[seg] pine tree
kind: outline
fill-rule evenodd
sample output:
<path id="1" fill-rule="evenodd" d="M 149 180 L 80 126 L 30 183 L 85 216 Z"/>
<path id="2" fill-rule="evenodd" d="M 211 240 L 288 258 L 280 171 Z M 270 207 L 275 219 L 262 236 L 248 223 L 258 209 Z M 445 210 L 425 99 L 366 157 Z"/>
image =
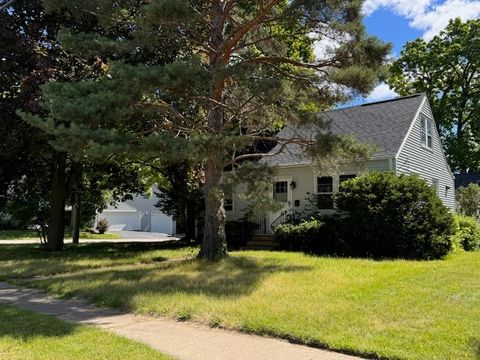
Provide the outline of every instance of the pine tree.
<path id="1" fill-rule="evenodd" d="M 51 115 L 49 122 L 29 117 L 30 121 L 56 136 L 57 146 L 71 152 L 82 152 L 97 156 L 156 157 L 164 162 L 185 160 L 204 164 L 205 226 L 200 258 L 216 261 L 226 256 L 224 196 L 221 183 L 223 169 L 227 166 L 233 169 L 247 159 L 259 159 L 265 154 L 247 151 L 252 145 L 261 141 L 275 141 L 298 144 L 318 161 L 335 151 L 339 157 L 351 154 L 356 148 L 352 141 L 330 134 L 327 125 L 317 115 L 318 111 L 358 94 L 367 93 L 377 83 L 390 47 L 365 34 L 361 13 L 362 1 L 262 0 L 154 0 L 147 2 L 98 0 L 94 1 L 44 0 L 50 10 L 66 9 L 82 16 L 93 16 L 97 22 L 92 32 L 72 28 L 60 36 L 65 49 L 89 55 L 92 61 L 101 61 L 105 74 L 97 79 L 78 82 L 49 83 L 43 89 L 47 97 L 45 105 Z M 324 130 L 316 141 L 299 138 L 279 139 L 275 135 L 286 122 L 297 125 L 313 122 Z M 319 41 L 329 44 L 318 56 L 314 56 L 313 45 Z"/>

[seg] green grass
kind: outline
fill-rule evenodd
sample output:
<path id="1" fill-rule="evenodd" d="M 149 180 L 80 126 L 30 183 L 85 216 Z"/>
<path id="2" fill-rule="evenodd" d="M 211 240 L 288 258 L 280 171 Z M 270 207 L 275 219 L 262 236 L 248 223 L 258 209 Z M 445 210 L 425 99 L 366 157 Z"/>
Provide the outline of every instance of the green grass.
<path id="1" fill-rule="evenodd" d="M 122 266 L 123 258 L 116 267 L 112 262 L 109 268 L 97 267 L 87 272 L 67 274 L 59 278 L 17 281 L 22 284 L 44 289 L 60 297 L 81 296 L 102 306 L 115 307 L 134 312 L 158 315 L 255 333 L 271 335 L 348 352 L 391 359 L 480 359 L 480 253 L 459 253 L 446 260 L 426 262 L 404 261 L 376 261 L 360 259 L 317 258 L 295 253 L 251 252 L 237 252 L 225 261 L 213 264 L 190 259 L 182 262 L 158 263 L 152 262 L 147 266 Z M 4 272 L 5 256 L 0 257 L 0 273 Z M 151 250 L 145 250 L 140 257 L 152 258 Z"/>
<path id="2" fill-rule="evenodd" d="M 36 232 L 32 230 L 0 230 L 0 240 L 27 240 L 38 239 L 38 236 Z M 80 239 L 120 239 L 121 237 L 119 234 L 113 233 L 97 234 L 86 232 L 80 232 Z M 71 233 L 67 232 L 65 235 L 66 238 L 71 238 Z"/>
<path id="3" fill-rule="evenodd" d="M 45 276 L 83 271 L 84 272 L 96 269 L 102 269 L 138 266 L 146 267 L 157 264 L 170 259 L 177 258 L 191 257 L 195 255 L 195 249 L 188 247 L 184 247 L 180 244 L 174 243 L 163 243 L 153 244 L 143 243 L 139 244 L 127 243 L 109 244 L 99 243 L 91 244 L 67 245 L 65 250 L 61 252 L 47 252 L 34 245 L 0 245 L 0 280 L 27 278 L 38 276 Z"/>
<path id="4" fill-rule="evenodd" d="M 170 357 L 162 354 L 146 346 L 89 326 L 76 325 L 60 321 L 50 316 L 37 314 L 6 305 L 0 305 L 0 359 L 19 360 L 60 360 L 64 359 L 89 360 L 94 359 L 111 360 L 115 359 L 162 360 L 173 359 Z"/>

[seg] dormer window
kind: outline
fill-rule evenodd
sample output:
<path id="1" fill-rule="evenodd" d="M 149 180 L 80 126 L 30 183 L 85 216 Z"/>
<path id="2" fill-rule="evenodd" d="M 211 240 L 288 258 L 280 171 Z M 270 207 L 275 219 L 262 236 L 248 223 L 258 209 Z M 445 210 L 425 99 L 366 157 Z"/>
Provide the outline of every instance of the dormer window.
<path id="1" fill-rule="evenodd" d="M 422 115 L 420 119 L 421 121 L 421 135 L 422 145 L 429 148 L 432 148 L 433 130 L 433 121 L 427 117 Z"/>

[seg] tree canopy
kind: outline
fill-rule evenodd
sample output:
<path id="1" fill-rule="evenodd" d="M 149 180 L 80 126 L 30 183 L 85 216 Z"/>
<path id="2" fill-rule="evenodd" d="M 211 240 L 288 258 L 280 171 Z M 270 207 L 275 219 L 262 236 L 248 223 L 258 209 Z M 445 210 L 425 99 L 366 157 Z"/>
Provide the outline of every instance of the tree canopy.
<path id="1" fill-rule="evenodd" d="M 204 166 L 205 224 L 201 257 L 213 260 L 226 256 L 224 197 L 221 185 L 222 173 L 226 166 L 233 170 L 247 159 L 258 159 L 266 154 L 249 151 L 257 142 L 268 141 L 298 144 L 318 162 L 335 151 L 340 158 L 363 155 L 365 149 L 356 147 L 353 141 L 333 135 L 316 113 L 354 95 L 368 93 L 380 79 L 390 46 L 366 35 L 362 22 L 361 9 L 362 1 L 260 0 L 156 0 L 147 2 L 98 0 L 94 1 L 43 0 L 48 11 L 69 11 L 74 15 L 92 19 L 91 31 L 75 28 L 65 29 L 60 38 L 65 49 L 88 56 L 91 62 L 101 63 L 102 74 L 94 79 L 72 82 L 53 81 L 42 88 L 46 96 L 45 106 L 51 116 L 46 120 L 23 113 L 24 118 L 55 136 L 57 149 L 94 156 L 159 158 L 163 161 L 189 161 Z M 299 137 L 280 139 L 275 135 L 287 122 L 296 125 L 315 122 L 321 129 L 317 140 L 306 140 Z M 319 56 L 314 56 L 313 47 L 319 41 L 330 44 Z"/>
<path id="2" fill-rule="evenodd" d="M 400 56 L 393 64 L 391 68 L 391 75 L 388 82 L 397 93 L 404 95 L 422 92 L 426 93 L 431 104 L 433 113 L 436 120 L 438 129 L 443 139 L 448 160 L 452 170 L 460 171 L 475 170 L 480 169 L 480 154 L 478 147 L 480 140 L 480 122 L 478 116 L 480 104 L 480 20 L 471 20 L 464 22 L 457 18 L 451 21 L 445 30 L 428 42 L 422 39 L 407 43 Z"/>

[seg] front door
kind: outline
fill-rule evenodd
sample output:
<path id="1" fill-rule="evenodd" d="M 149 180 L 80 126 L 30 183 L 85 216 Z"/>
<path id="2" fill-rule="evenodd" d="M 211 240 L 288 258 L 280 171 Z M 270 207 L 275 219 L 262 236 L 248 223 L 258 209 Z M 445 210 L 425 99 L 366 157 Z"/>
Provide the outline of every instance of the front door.
<path id="1" fill-rule="evenodd" d="M 273 188 L 273 199 L 282 204 L 280 210 L 270 213 L 270 225 L 268 230 L 267 228 L 268 233 L 272 231 L 272 226 L 275 227 L 279 225 L 284 222 L 285 215 L 291 207 L 291 192 L 290 185 L 291 181 L 288 179 L 279 179 L 275 181 Z"/>

